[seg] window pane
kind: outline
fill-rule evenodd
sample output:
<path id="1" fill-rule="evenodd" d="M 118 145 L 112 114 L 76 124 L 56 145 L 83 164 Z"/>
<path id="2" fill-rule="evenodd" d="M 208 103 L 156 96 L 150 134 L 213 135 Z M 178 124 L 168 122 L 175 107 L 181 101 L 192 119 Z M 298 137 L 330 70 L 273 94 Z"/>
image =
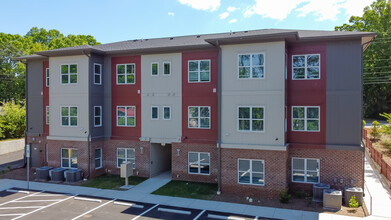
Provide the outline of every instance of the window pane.
<path id="1" fill-rule="evenodd" d="M 135 124 L 135 118 L 133 117 L 127 117 L 127 125 L 130 126 L 134 126 Z"/>
<path id="2" fill-rule="evenodd" d="M 101 115 L 101 108 L 99 107 L 95 107 L 95 116 Z"/>
<path id="3" fill-rule="evenodd" d="M 208 164 L 210 161 L 209 154 L 205 153 L 200 153 L 200 162 L 206 164 L 204 163 Z"/>
<path id="4" fill-rule="evenodd" d="M 68 107 L 62 107 L 61 110 L 61 116 L 68 116 L 69 112 L 68 111 Z"/>
<path id="5" fill-rule="evenodd" d="M 68 65 L 61 65 L 61 74 L 67 74 L 69 72 L 68 69 Z"/>
<path id="6" fill-rule="evenodd" d="M 208 61 L 200 61 L 200 71 L 210 71 L 210 62 Z"/>
<path id="7" fill-rule="evenodd" d="M 252 184 L 256 184 L 263 185 L 264 183 L 264 174 L 258 173 L 252 173 Z"/>
<path id="8" fill-rule="evenodd" d="M 200 81 L 210 81 L 210 72 L 200 72 Z"/>
<path id="9" fill-rule="evenodd" d="M 307 68 L 307 78 L 311 79 L 315 79 L 319 78 L 319 67 L 310 67 L 312 68 Z"/>
<path id="10" fill-rule="evenodd" d="M 68 75 L 62 75 L 62 78 L 61 76 L 62 81 L 60 81 L 64 84 L 68 83 Z"/>
<path id="11" fill-rule="evenodd" d="M 319 55 L 308 55 L 307 58 L 307 66 L 319 66 Z"/>
<path id="12" fill-rule="evenodd" d="M 70 73 L 77 73 L 77 65 L 76 64 L 72 64 L 71 66 L 70 64 Z"/>
<path id="13" fill-rule="evenodd" d="M 96 159 L 101 157 L 101 149 L 95 149 L 95 159 Z"/>
<path id="14" fill-rule="evenodd" d="M 157 63 L 153 63 L 152 66 L 152 75 L 158 75 L 158 64 Z"/>
<path id="15" fill-rule="evenodd" d="M 62 117 L 62 125 L 66 126 L 69 125 L 69 118 L 67 117 Z"/>
<path id="16" fill-rule="evenodd" d="M 196 81 L 197 83 L 198 79 L 198 72 L 189 72 L 189 81 L 192 82 Z"/>
<path id="17" fill-rule="evenodd" d="M 132 168 L 135 169 L 135 159 L 132 159 L 128 160 L 132 165 Z"/>
<path id="18" fill-rule="evenodd" d="M 118 107 L 117 110 L 117 116 L 125 116 L 125 108 L 123 107 Z"/>
<path id="19" fill-rule="evenodd" d="M 209 107 L 200 107 L 200 116 L 203 117 L 209 117 L 210 116 Z"/>
<path id="20" fill-rule="evenodd" d="M 293 56 L 293 58 L 292 63 L 293 67 L 304 67 L 305 65 L 305 56 Z"/>
<path id="21" fill-rule="evenodd" d="M 135 114 L 135 107 L 127 107 L 127 116 L 133 116 L 134 118 Z"/>
<path id="22" fill-rule="evenodd" d="M 250 161 L 248 160 L 239 160 L 239 171 L 250 172 Z"/>
<path id="23" fill-rule="evenodd" d="M 62 149 L 62 157 L 64 158 L 68 158 L 69 156 L 69 149 Z"/>
<path id="24" fill-rule="evenodd" d="M 70 120 L 71 123 L 69 124 L 72 126 L 77 126 L 77 117 L 71 117 Z"/>
<path id="25" fill-rule="evenodd" d="M 189 153 L 189 163 L 197 163 L 198 161 L 198 153 Z"/>
<path id="26" fill-rule="evenodd" d="M 131 74 L 135 72 L 134 70 L 135 66 L 132 64 L 130 65 L 126 65 L 126 73 L 129 73 L 127 74 L 131 73 Z"/>
<path id="27" fill-rule="evenodd" d="M 75 159 L 76 157 L 77 159 L 78 151 L 74 149 L 70 149 L 71 158 Z"/>
<path id="28" fill-rule="evenodd" d="M 134 79 L 134 75 L 127 75 L 127 83 L 129 83 L 133 84 L 135 82 Z"/>
<path id="29" fill-rule="evenodd" d="M 101 163 L 100 159 L 95 159 L 95 168 L 101 167 Z"/>
<path id="30" fill-rule="evenodd" d="M 293 158 L 292 161 L 293 159 L 293 169 L 296 170 L 304 170 L 304 159 L 297 159 Z"/>
<path id="31" fill-rule="evenodd" d="M 118 83 L 121 84 L 125 83 L 125 76 L 123 75 L 117 75 Z"/>
<path id="32" fill-rule="evenodd" d="M 189 164 L 189 172 L 192 173 L 198 173 L 198 164 Z"/>
<path id="33" fill-rule="evenodd" d="M 252 107 L 252 119 L 263 119 L 263 108 L 254 107 L 253 109 Z"/>
<path id="34" fill-rule="evenodd" d="M 209 164 L 201 164 L 200 167 L 200 173 L 205 174 L 209 174 L 209 170 L 210 168 Z"/>
<path id="35" fill-rule="evenodd" d="M 314 183 L 319 182 L 319 178 L 317 174 L 317 172 L 307 172 L 307 182 L 312 182 Z"/>
<path id="36" fill-rule="evenodd" d="M 318 165 L 319 165 L 317 160 L 309 159 L 307 159 L 307 170 L 310 171 L 318 171 L 319 167 Z"/>
<path id="37" fill-rule="evenodd" d="M 249 78 L 250 76 L 250 67 L 239 67 L 239 78 Z"/>
<path id="38" fill-rule="evenodd" d="M 126 160 L 118 158 L 117 161 L 117 166 L 120 167 L 120 165 Z"/>
<path id="39" fill-rule="evenodd" d="M 312 118 L 319 119 L 319 108 L 308 107 L 307 110 L 307 118 Z"/>
<path id="40" fill-rule="evenodd" d="M 125 117 L 119 117 L 117 118 L 118 122 L 117 121 L 118 125 L 123 126 L 125 125 Z"/>
<path id="41" fill-rule="evenodd" d="M 125 65 L 118 65 L 117 68 L 117 73 L 120 74 L 124 74 L 125 72 Z"/>
<path id="42" fill-rule="evenodd" d="M 294 169 L 293 174 L 293 181 L 302 182 L 304 182 L 304 171 L 295 171 Z"/>
<path id="43" fill-rule="evenodd" d="M 189 107 L 189 117 L 198 117 L 198 108 L 196 107 Z"/>
<path id="44" fill-rule="evenodd" d="M 62 167 L 69 167 L 69 159 L 67 159 L 63 158 L 62 161 Z"/>
<path id="45" fill-rule="evenodd" d="M 93 66 L 95 67 L 94 70 L 96 74 L 100 74 L 100 67 L 102 66 L 98 65 Z"/>
<path id="46" fill-rule="evenodd" d="M 293 78 L 296 79 L 304 79 L 305 77 L 305 69 L 303 68 L 293 68 Z"/>
<path id="47" fill-rule="evenodd" d="M 95 117 L 94 122 L 96 124 L 93 124 L 97 126 L 100 125 L 101 121 L 100 123 L 100 117 Z"/>
<path id="48" fill-rule="evenodd" d="M 319 129 L 319 121 L 317 120 L 307 120 L 307 130 L 310 131 L 318 131 Z"/>
<path id="49" fill-rule="evenodd" d="M 164 119 L 170 119 L 170 108 L 168 107 L 164 107 Z"/>
<path id="50" fill-rule="evenodd" d="M 134 149 L 126 149 L 127 155 L 127 159 L 134 158 L 135 158 L 135 153 Z"/>
<path id="51" fill-rule="evenodd" d="M 249 119 L 250 117 L 250 108 L 248 107 L 239 107 L 239 118 Z"/>
<path id="52" fill-rule="evenodd" d="M 250 130 L 250 120 L 239 120 L 239 130 Z"/>
<path id="53" fill-rule="evenodd" d="M 304 124 L 305 124 L 304 120 L 302 120 L 294 119 L 293 122 L 293 130 L 305 130 L 305 128 Z"/>
<path id="54" fill-rule="evenodd" d="M 252 70 L 253 70 L 252 75 L 253 78 L 263 78 L 264 76 L 264 67 L 253 67 Z"/>
<path id="55" fill-rule="evenodd" d="M 117 151 L 117 157 L 121 158 L 125 158 L 125 149 L 121 148 L 120 147 Z"/>
<path id="56" fill-rule="evenodd" d="M 200 121 L 201 122 L 200 127 L 203 128 L 210 128 L 210 122 L 209 118 L 201 118 Z"/>
<path id="57" fill-rule="evenodd" d="M 152 107 L 152 119 L 157 119 L 158 117 L 158 108 L 156 107 Z"/>
<path id="58" fill-rule="evenodd" d="M 248 172 L 239 172 L 239 182 L 242 183 L 250 183 L 250 173 Z"/>
<path id="59" fill-rule="evenodd" d="M 264 170 L 263 163 L 262 161 L 258 161 L 254 160 L 253 162 L 252 160 L 252 171 L 255 172 L 263 172 Z"/>
<path id="60" fill-rule="evenodd" d="M 77 83 L 77 75 L 73 75 L 75 74 L 71 75 L 70 76 L 70 83 Z"/>
<path id="61" fill-rule="evenodd" d="M 293 110 L 293 118 L 304 118 L 304 112 L 305 108 L 303 107 L 294 107 Z"/>
<path id="62" fill-rule="evenodd" d="M 198 125 L 198 119 L 196 118 L 190 118 L 189 121 L 189 127 L 196 127 L 197 129 Z"/>
<path id="63" fill-rule="evenodd" d="M 189 71 L 198 71 L 198 61 L 190 61 L 189 64 Z"/>
<path id="64" fill-rule="evenodd" d="M 264 59 L 263 54 L 253 54 L 252 57 L 252 66 L 257 66 L 264 65 Z"/>
<path id="65" fill-rule="evenodd" d="M 164 73 L 165 75 L 169 75 L 170 73 L 170 63 L 164 63 Z"/>
<path id="66" fill-rule="evenodd" d="M 250 66 L 250 55 L 239 55 L 239 66 Z"/>
<path id="67" fill-rule="evenodd" d="M 77 116 L 77 107 L 70 107 L 70 116 Z"/>
<path id="68" fill-rule="evenodd" d="M 253 120 L 252 123 L 252 130 L 255 131 L 263 131 L 264 129 L 264 124 L 263 120 Z"/>
<path id="69" fill-rule="evenodd" d="M 97 84 L 101 83 L 100 76 L 101 75 L 95 75 L 94 80 L 96 81 L 93 81 Z"/>

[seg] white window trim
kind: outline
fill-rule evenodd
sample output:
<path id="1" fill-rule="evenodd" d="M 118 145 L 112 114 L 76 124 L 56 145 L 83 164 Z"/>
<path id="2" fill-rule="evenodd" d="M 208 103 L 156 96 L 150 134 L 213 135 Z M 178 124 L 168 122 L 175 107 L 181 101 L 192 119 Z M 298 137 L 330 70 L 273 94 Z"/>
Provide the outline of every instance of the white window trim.
<path id="1" fill-rule="evenodd" d="M 321 55 L 319 54 L 294 54 L 296 55 L 292 55 L 292 59 L 291 68 L 292 68 L 291 70 L 292 80 L 317 80 L 321 79 Z M 308 75 L 307 70 L 307 56 L 311 56 L 312 55 L 318 55 L 319 57 L 319 78 L 307 78 Z M 296 56 L 305 56 L 305 66 L 303 67 L 295 67 L 298 68 L 304 68 L 305 70 L 305 78 L 303 79 L 298 79 L 294 78 L 293 71 L 294 67 L 293 66 L 293 57 L 295 57 Z"/>
<path id="2" fill-rule="evenodd" d="M 158 76 L 159 76 L 159 62 L 152 62 L 151 65 L 151 76 L 155 76 L 153 77 Z M 157 75 L 153 75 L 153 64 L 157 64 Z"/>
<path id="3" fill-rule="evenodd" d="M 296 132 L 296 131 L 301 132 L 320 132 L 321 121 L 320 120 L 321 117 L 320 106 L 292 106 L 291 109 L 291 131 Z M 294 120 L 293 115 L 293 109 L 295 108 L 304 108 L 304 118 L 301 120 L 304 120 L 304 126 L 305 130 L 294 130 L 293 121 Z M 307 108 L 318 108 L 319 116 L 319 118 L 317 119 L 312 118 L 308 119 L 307 116 Z M 318 120 L 318 130 L 307 130 L 307 120 Z"/>
<path id="4" fill-rule="evenodd" d="M 210 163 L 211 159 L 210 158 L 210 153 L 208 152 L 188 152 L 188 174 L 199 175 L 210 175 L 211 166 Z M 201 164 L 208 164 L 206 163 L 201 163 L 200 160 L 200 155 L 201 153 L 206 154 L 208 154 L 209 158 L 209 173 L 201 173 Z M 198 166 L 198 171 L 199 172 L 195 173 L 190 172 L 190 160 L 189 162 L 190 157 L 190 153 L 194 153 L 198 155 L 198 162 L 197 160 Z"/>
<path id="5" fill-rule="evenodd" d="M 120 166 L 118 166 L 118 150 L 120 149 L 124 149 L 125 151 L 125 157 L 124 159 L 127 163 L 128 159 L 127 150 L 130 149 L 134 151 L 134 163 L 132 169 L 134 170 L 136 166 L 136 153 L 135 148 L 122 148 L 120 147 L 116 149 L 116 159 L 117 157 L 116 164 L 117 168 L 120 168 Z"/>
<path id="6" fill-rule="evenodd" d="M 72 168 L 71 166 L 71 162 L 72 158 L 70 153 L 69 150 L 76 150 L 78 153 L 78 149 L 76 148 L 63 148 L 59 149 L 61 150 L 61 168 L 77 169 L 79 164 L 78 162 L 80 161 L 77 161 L 77 166 L 76 168 Z M 68 166 L 66 167 L 63 166 L 63 162 L 62 159 L 66 157 L 63 157 L 62 153 L 63 149 L 67 149 L 68 151 L 68 155 L 69 155 L 67 159 L 68 159 L 69 163 L 68 161 Z M 79 156 L 78 154 L 76 158 Z"/>
<path id="7" fill-rule="evenodd" d="M 50 77 L 50 72 L 49 68 L 46 68 L 45 72 L 46 76 L 46 87 L 49 87 L 50 85 L 49 79 Z"/>
<path id="8" fill-rule="evenodd" d="M 151 106 L 151 120 L 159 120 L 159 106 Z M 156 108 L 157 110 L 157 118 L 153 118 L 153 108 Z"/>
<path id="9" fill-rule="evenodd" d="M 163 74 L 161 75 L 166 76 L 171 76 L 171 70 L 172 72 L 171 63 L 170 61 L 164 61 L 162 67 L 163 65 Z M 169 74 L 165 74 L 165 67 L 164 69 L 165 64 L 169 64 Z"/>
<path id="10" fill-rule="evenodd" d="M 99 167 L 95 167 L 95 170 L 100 169 L 104 166 L 102 166 L 103 162 L 102 164 L 103 160 L 102 156 L 103 154 L 103 149 L 101 148 L 96 148 L 95 151 L 96 153 L 96 150 L 100 149 L 100 158 L 99 156 L 100 166 Z M 97 159 L 95 154 L 94 161 L 95 163 Z"/>
<path id="11" fill-rule="evenodd" d="M 75 106 L 67 106 L 64 105 L 60 106 L 60 126 L 63 127 L 78 127 L 79 125 L 79 107 L 74 105 Z M 77 124 L 76 126 L 72 126 L 70 120 L 70 108 L 72 107 L 76 107 L 77 109 Z M 64 107 L 68 107 L 68 111 L 69 115 L 67 116 L 69 120 L 69 125 L 63 125 L 62 122 L 62 108 Z"/>
<path id="12" fill-rule="evenodd" d="M 246 185 L 263 186 L 264 186 L 266 181 L 265 168 L 265 161 L 263 160 L 256 159 L 252 159 L 238 158 L 237 161 L 237 180 L 238 184 Z M 245 160 L 250 161 L 250 183 L 243 183 L 239 182 L 239 173 L 243 171 L 240 171 L 239 168 L 239 161 L 241 160 Z M 255 173 L 262 173 L 263 175 L 263 184 L 256 184 L 252 183 L 252 173 L 253 175 L 252 165 L 252 161 L 261 161 L 263 164 L 263 172 L 254 172 Z"/>
<path id="13" fill-rule="evenodd" d="M 188 60 L 188 64 L 187 68 L 188 66 L 187 73 L 188 79 L 188 83 L 207 83 L 211 82 L 212 68 L 212 63 L 210 59 L 201 59 L 199 60 Z M 200 74 L 201 76 L 200 65 L 201 61 L 209 61 L 209 80 L 207 81 L 200 81 Z M 190 81 L 190 75 L 189 77 L 190 73 L 189 75 L 190 70 L 189 66 L 190 62 L 194 62 L 197 61 L 198 63 L 198 81 Z"/>
<path id="14" fill-rule="evenodd" d="M 249 53 L 239 53 L 237 57 L 237 79 L 242 80 L 257 79 L 261 80 L 266 78 L 266 53 L 264 52 L 253 52 Z M 264 67 L 264 72 L 263 77 L 259 78 L 253 78 L 252 75 L 252 61 L 251 57 L 255 54 L 263 54 L 264 60 L 264 64 L 259 66 Z M 250 77 L 248 78 L 240 78 L 239 75 L 239 57 L 242 55 L 250 55 Z"/>
<path id="15" fill-rule="evenodd" d="M 240 132 L 251 132 L 260 133 L 264 133 L 266 129 L 265 118 L 266 113 L 265 110 L 266 110 L 264 106 L 238 106 L 237 109 L 237 131 Z M 239 108 L 250 108 L 250 130 L 240 130 L 239 127 Z M 259 120 L 263 121 L 263 130 L 261 131 L 253 131 L 252 128 L 252 108 L 263 108 L 263 119 L 256 119 L 254 120 Z M 245 120 L 247 120 L 246 118 Z"/>
<path id="16" fill-rule="evenodd" d="M 136 127 L 136 106 L 118 106 L 116 108 L 116 115 L 117 127 Z M 118 125 L 118 108 L 122 108 L 121 107 L 125 108 L 125 122 L 127 121 L 127 117 L 133 117 L 131 116 L 127 116 L 127 114 L 126 107 L 134 107 L 135 116 L 134 117 L 134 122 L 135 122 L 133 126 L 131 125 L 126 125 L 126 122 L 125 125 Z"/>
<path id="17" fill-rule="evenodd" d="M 94 73 L 94 77 L 93 81 L 94 79 L 94 84 L 97 85 L 102 85 L 102 65 L 97 63 L 94 63 L 94 67 L 93 69 Z M 99 73 L 95 73 L 95 66 L 100 66 L 100 71 Z M 99 76 L 99 83 L 96 83 L 95 80 L 95 76 L 99 75 L 97 76 Z"/>
<path id="18" fill-rule="evenodd" d="M 124 64 L 120 63 L 121 64 L 116 64 L 116 85 L 132 85 L 136 84 L 136 64 L 134 63 L 128 63 Z M 134 83 L 127 83 L 127 75 L 133 75 L 131 74 L 127 74 L 126 71 L 127 65 L 134 65 Z M 125 65 L 125 74 L 124 72 L 125 79 L 125 83 L 118 83 L 118 66 L 120 65 Z"/>
<path id="19" fill-rule="evenodd" d="M 291 181 L 293 182 L 300 183 L 315 184 L 320 183 L 320 168 L 321 170 L 320 163 L 320 159 L 316 158 L 306 158 L 292 157 L 291 162 Z M 318 176 L 318 182 L 307 182 L 307 161 L 308 159 L 312 160 L 316 160 L 318 162 L 318 166 L 319 168 L 317 172 Z M 294 181 L 293 178 L 293 174 L 294 168 L 293 170 L 293 159 L 304 159 L 304 170 L 297 170 L 299 171 L 304 171 L 304 182 L 300 181 Z M 316 172 L 314 171 L 309 171 L 312 172 Z M 295 169 L 296 170 L 298 169 Z"/>
<path id="20" fill-rule="evenodd" d="M 188 106 L 188 113 L 187 111 L 188 118 L 187 125 L 188 123 L 188 128 L 191 129 L 211 129 L 211 107 L 209 106 Z M 209 127 L 207 128 L 201 128 L 201 123 L 200 108 L 203 108 L 201 107 L 205 108 L 209 108 L 209 117 L 201 117 L 204 118 L 209 118 Z M 197 108 L 198 108 L 198 114 L 197 118 L 199 123 L 198 122 L 198 127 L 190 127 L 189 124 L 190 120 L 189 111 L 190 108 L 194 108 L 192 107 Z"/>
<path id="21" fill-rule="evenodd" d="M 163 120 L 171 120 L 171 106 L 163 106 L 163 112 L 162 110 L 163 116 Z M 168 119 L 164 118 L 164 110 L 165 108 L 169 108 L 169 112 L 170 114 Z"/>
<path id="22" fill-rule="evenodd" d="M 94 127 L 102 127 L 102 114 L 103 116 L 102 111 L 102 106 L 94 106 Z M 100 115 L 95 115 L 96 112 L 95 109 L 98 108 L 100 109 Z M 99 116 L 100 121 L 98 125 L 95 124 L 95 119 L 98 118 Z"/>
<path id="23" fill-rule="evenodd" d="M 46 120 L 46 125 L 49 125 L 50 123 L 50 107 L 48 106 L 46 106 L 46 114 L 45 112 Z"/>
<path id="24" fill-rule="evenodd" d="M 78 64 L 76 63 L 70 63 L 68 64 L 60 64 L 60 81 L 60 85 L 78 85 L 79 81 L 78 76 L 78 69 L 79 71 Z M 68 74 L 67 72 L 68 78 L 68 83 L 62 83 L 62 69 L 61 67 L 64 65 L 68 65 Z M 70 65 L 76 65 L 77 71 L 76 73 L 72 73 L 72 75 L 76 75 L 77 79 L 76 77 L 76 83 L 72 83 L 70 82 L 71 80 Z"/>

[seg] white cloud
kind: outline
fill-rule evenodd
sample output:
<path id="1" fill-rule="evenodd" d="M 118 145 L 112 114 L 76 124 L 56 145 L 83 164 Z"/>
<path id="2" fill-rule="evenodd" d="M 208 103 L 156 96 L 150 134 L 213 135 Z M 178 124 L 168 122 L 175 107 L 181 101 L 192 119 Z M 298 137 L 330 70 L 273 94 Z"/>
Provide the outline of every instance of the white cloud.
<path id="1" fill-rule="evenodd" d="M 227 23 L 233 23 L 237 22 L 237 19 L 232 19 Z"/>
<path id="2" fill-rule="evenodd" d="M 350 17 L 352 15 L 361 16 L 364 8 L 364 7 L 370 5 L 373 0 L 304 0 L 255 0 L 255 4 L 246 8 L 243 12 L 244 17 L 248 17 L 254 14 L 258 14 L 264 17 L 280 20 L 284 20 L 290 13 L 294 12 L 298 12 L 300 17 L 301 16 L 313 15 L 318 18 L 316 19 L 321 21 L 326 20 L 335 20 L 339 14 L 343 13 Z"/>
<path id="3" fill-rule="evenodd" d="M 220 19 L 224 19 L 228 17 L 229 15 L 229 13 L 228 12 L 224 12 L 219 15 Z"/>
<path id="4" fill-rule="evenodd" d="M 238 8 L 231 6 L 227 8 L 228 13 L 229 12 L 233 12 L 239 9 L 240 8 Z"/>
<path id="5" fill-rule="evenodd" d="M 168 15 L 171 16 L 175 16 L 175 13 L 173 12 L 168 12 Z"/>
<path id="6" fill-rule="evenodd" d="M 211 11 L 215 11 L 220 5 L 220 0 L 177 0 L 182 4 L 190 6 L 195 9 L 200 10 Z"/>

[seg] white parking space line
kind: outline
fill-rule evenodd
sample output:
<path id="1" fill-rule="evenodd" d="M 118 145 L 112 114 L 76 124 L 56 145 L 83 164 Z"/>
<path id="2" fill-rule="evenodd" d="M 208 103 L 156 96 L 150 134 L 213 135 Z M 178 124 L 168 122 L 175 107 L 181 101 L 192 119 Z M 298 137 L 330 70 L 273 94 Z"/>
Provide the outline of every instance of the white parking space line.
<path id="1" fill-rule="evenodd" d="M 233 217 L 229 216 L 225 216 L 212 214 L 208 214 L 208 218 L 220 219 L 227 220 L 246 220 L 243 218 Z"/>
<path id="2" fill-rule="evenodd" d="M 74 197 L 74 200 L 79 200 L 83 201 L 96 202 L 101 203 L 102 201 L 103 200 L 95 199 L 80 197 Z"/>
<path id="3" fill-rule="evenodd" d="M 83 216 L 92 212 L 112 202 L 116 200 L 117 199 L 113 199 L 113 200 L 107 202 L 103 204 L 88 211 L 72 219 L 73 220 L 75 220 L 82 217 Z"/>
<path id="4" fill-rule="evenodd" d="M 32 195 L 35 195 L 41 193 L 42 191 L 41 192 L 37 192 L 33 194 L 24 196 L 10 201 L 5 202 L 1 204 L 0 205 L 1 206 L 8 204 L 12 202 L 17 201 L 24 198 L 28 197 Z"/>
<path id="5" fill-rule="evenodd" d="M 145 211 L 139 215 L 132 219 L 133 220 L 135 220 L 144 215 L 159 205 L 160 204 L 156 204 L 156 205 Z"/>
<path id="6" fill-rule="evenodd" d="M 145 207 L 143 205 L 139 205 L 132 203 L 119 202 L 115 202 L 112 204 L 117 205 L 128 206 L 134 208 L 141 208 L 141 209 Z"/>
<path id="7" fill-rule="evenodd" d="M 53 203 L 46 206 L 44 206 L 35 210 L 32 211 L 28 213 L 26 213 L 20 216 L 13 219 L 14 220 L 21 218 L 28 215 L 36 212 L 49 207 L 57 204 L 70 199 L 75 197 L 76 196 L 77 196 L 76 194 L 75 196 L 72 196 L 61 200 Z"/>
<path id="8" fill-rule="evenodd" d="M 29 191 L 17 190 L 8 189 L 5 191 L 13 193 L 20 193 L 29 194 L 30 192 Z"/>
<path id="9" fill-rule="evenodd" d="M 71 194 L 43 194 L 41 195 L 29 195 L 32 197 L 52 197 L 67 196 L 74 196 Z"/>
<path id="10" fill-rule="evenodd" d="M 193 220 L 197 220 L 201 215 L 202 217 L 202 214 L 207 210 L 204 210 L 200 212 Z"/>
<path id="11" fill-rule="evenodd" d="M 162 208 L 158 208 L 158 211 L 162 212 L 166 212 L 178 214 L 189 215 L 191 215 L 191 211 L 187 211 L 174 209 Z"/>
<path id="12" fill-rule="evenodd" d="M 31 202 L 54 202 L 62 200 L 60 199 L 54 199 L 52 200 L 22 200 L 14 201 L 11 203 L 16 203 Z"/>
<path id="13" fill-rule="evenodd" d="M 0 217 L 14 216 L 17 216 L 25 214 L 23 213 L 14 213 L 12 214 L 0 214 Z"/>
<path id="14" fill-rule="evenodd" d="M 41 208 L 45 206 L 26 206 L 24 207 L 0 207 L 0 210 L 17 209 L 32 209 Z"/>

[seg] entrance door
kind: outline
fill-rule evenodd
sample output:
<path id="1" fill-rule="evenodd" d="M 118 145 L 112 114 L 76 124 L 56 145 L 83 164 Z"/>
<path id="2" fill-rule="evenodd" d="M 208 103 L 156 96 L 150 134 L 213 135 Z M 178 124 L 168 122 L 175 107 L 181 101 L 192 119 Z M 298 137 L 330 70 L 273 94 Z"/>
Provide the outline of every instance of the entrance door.
<path id="1" fill-rule="evenodd" d="M 171 144 L 166 144 L 163 146 L 160 144 L 155 143 L 151 143 L 150 154 L 151 164 L 150 169 L 151 177 L 155 176 L 165 171 L 171 170 Z"/>
<path id="2" fill-rule="evenodd" d="M 31 155 L 30 159 L 31 161 L 31 167 L 40 167 L 40 154 L 39 145 L 37 144 L 32 144 L 31 147 L 30 151 Z"/>

